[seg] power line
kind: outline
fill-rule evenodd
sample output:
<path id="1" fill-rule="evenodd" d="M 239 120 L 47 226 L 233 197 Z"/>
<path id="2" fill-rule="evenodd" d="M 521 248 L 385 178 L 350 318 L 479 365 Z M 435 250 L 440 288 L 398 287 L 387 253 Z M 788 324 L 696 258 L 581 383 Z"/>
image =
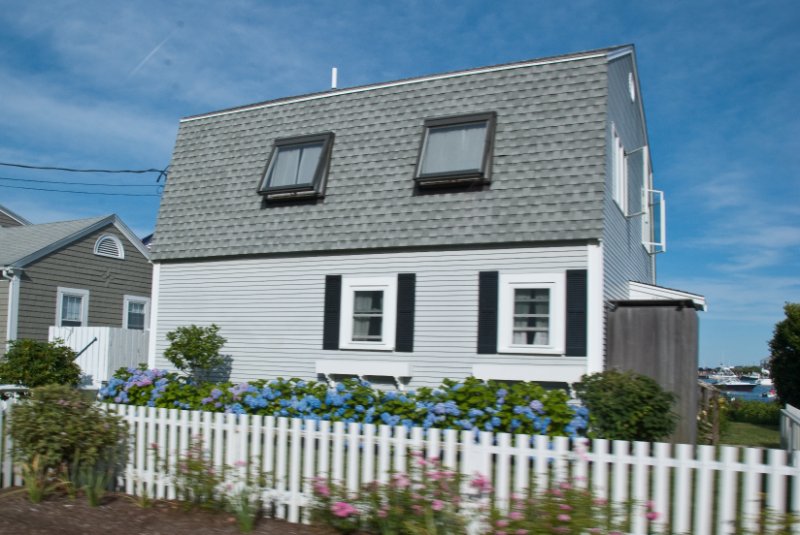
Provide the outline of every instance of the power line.
<path id="1" fill-rule="evenodd" d="M 106 169 L 86 169 L 50 166 L 38 166 L 27 164 L 4 162 L 0 162 L 0 166 L 37 170 L 51 170 L 81 173 L 96 173 L 119 174 L 135 174 L 160 173 L 156 181 L 160 182 L 161 178 L 166 177 L 168 168 L 160 169 L 140 169 L 136 170 L 130 169 L 118 169 L 114 170 Z"/>
<path id="2" fill-rule="evenodd" d="M 26 182 L 43 183 L 54 184 L 77 185 L 110 187 L 151 187 L 155 184 L 118 184 L 104 183 L 82 182 L 75 182 L 52 180 L 37 179 L 17 178 L 0 176 L 0 180 L 4 180 L 20 182 Z"/>
<path id="3" fill-rule="evenodd" d="M 159 194 L 146 194 L 124 193 L 100 192 L 78 191 L 71 190 L 51 189 L 20 186 L 15 186 L 0 184 L 0 187 L 5 188 L 19 189 L 39 191 L 52 192 L 66 193 L 90 195 L 120 196 L 137 197 L 159 197 Z"/>

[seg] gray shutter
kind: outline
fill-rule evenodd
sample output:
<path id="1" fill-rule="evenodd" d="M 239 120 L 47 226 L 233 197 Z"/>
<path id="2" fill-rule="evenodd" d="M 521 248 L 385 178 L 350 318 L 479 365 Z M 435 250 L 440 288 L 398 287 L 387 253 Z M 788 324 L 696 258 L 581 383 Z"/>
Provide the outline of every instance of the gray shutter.
<path id="1" fill-rule="evenodd" d="M 415 295 L 415 274 L 411 273 L 400 273 L 398 277 L 397 310 L 396 327 L 396 352 L 413 352 L 414 333 Z"/>
<path id="2" fill-rule="evenodd" d="M 567 270 L 566 277 L 566 356 L 587 356 L 587 270 Z"/>
<path id="3" fill-rule="evenodd" d="M 325 282 L 324 313 L 323 340 L 323 349 L 328 350 L 339 350 L 339 338 L 341 295 L 342 279 L 341 275 L 327 275 Z"/>
<path id="4" fill-rule="evenodd" d="M 491 272 L 479 272 L 478 335 L 477 354 L 497 354 L 497 329 L 498 295 L 499 273 L 495 271 Z"/>

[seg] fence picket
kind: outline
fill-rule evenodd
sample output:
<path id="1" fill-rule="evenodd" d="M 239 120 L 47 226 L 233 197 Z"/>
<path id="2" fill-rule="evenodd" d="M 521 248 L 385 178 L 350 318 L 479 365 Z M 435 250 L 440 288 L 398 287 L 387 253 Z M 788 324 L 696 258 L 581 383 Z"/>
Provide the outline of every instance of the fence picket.
<path id="1" fill-rule="evenodd" d="M 719 509 L 717 517 L 716 529 L 718 534 L 734 533 L 735 527 L 737 504 L 737 484 L 739 471 L 735 470 L 738 463 L 738 448 L 729 446 L 725 446 L 721 448 L 721 460 L 722 464 L 719 476 L 719 491 L 720 495 L 718 498 Z"/>
<path id="2" fill-rule="evenodd" d="M 360 441 L 359 424 L 352 422 L 348 425 L 347 446 L 347 488 L 352 493 L 356 493 L 360 487 L 359 467 L 360 451 Z"/>
<path id="3" fill-rule="evenodd" d="M 378 480 L 381 484 L 388 482 L 389 478 L 390 466 L 391 444 L 391 428 L 386 425 L 380 425 L 379 430 L 378 455 Z"/>
<path id="4" fill-rule="evenodd" d="M 754 532 L 758 523 L 758 519 L 760 508 L 761 477 L 756 468 L 761 461 L 762 450 L 755 448 L 747 448 L 745 451 L 745 470 L 743 492 L 743 526 L 746 531 L 750 532 Z"/>
<path id="5" fill-rule="evenodd" d="M 648 502 L 650 502 L 648 488 L 648 479 L 649 467 L 648 458 L 650 444 L 643 442 L 633 442 L 634 450 L 632 476 L 633 482 L 632 486 L 633 518 L 632 531 L 636 534 L 646 533 L 647 519 L 645 515 L 647 508 Z"/>
<path id="6" fill-rule="evenodd" d="M 711 511 L 711 501 L 713 497 L 713 475 L 711 469 L 711 465 L 714 461 L 715 447 L 706 445 L 696 447 L 699 454 L 699 465 L 696 470 L 695 493 L 695 500 L 694 533 L 710 533 L 712 516 L 708 514 L 700 514 L 701 511 Z"/>
<path id="7" fill-rule="evenodd" d="M 654 463 L 655 469 L 653 475 L 653 486 L 652 499 L 659 516 L 652 524 L 656 532 L 664 531 L 669 521 L 669 514 L 671 501 L 669 492 L 670 476 L 670 469 L 668 464 L 671 459 L 671 445 L 666 443 L 656 443 L 654 450 L 655 458 L 650 461 Z"/>
<path id="8" fill-rule="evenodd" d="M 299 516 L 301 477 L 300 477 L 302 468 L 301 459 L 302 433 L 302 427 L 303 421 L 299 419 L 292 419 L 289 465 L 288 508 L 288 514 L 287 518 L 289 522 L 298 522 L 300 518 Z"/>
<path id="9" fill-rule="evenodd" d="M 375 481 L 375 426 L 371 424 L 365 424 L 363 430 L 363 443 L 361 463 L 361 480 L 365 483 L 370 483 Z"/>
<path id="10" fill-rule="evenodd" d="M 679 533 L 688 532 L 691 524 L 691 475 L 690 464 L 693 452 L 693 446 L 685 444 L 677 444 L 678 466 L 676 470 L 675 488 L 674 492 L 676 497 L 675 502 L 677 504 L 674 510 L 673 523 L 673 529 Z"/>

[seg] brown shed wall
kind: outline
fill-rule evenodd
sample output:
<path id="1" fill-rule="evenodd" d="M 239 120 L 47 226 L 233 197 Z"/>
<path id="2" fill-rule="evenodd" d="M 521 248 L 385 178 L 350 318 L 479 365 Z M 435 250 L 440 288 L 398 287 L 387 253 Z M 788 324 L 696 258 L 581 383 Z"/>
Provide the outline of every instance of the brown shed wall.
<path id="1" fill-rule="evenodd" d="M 606 367 L 632 371 L 654 378 L 663 388 L 677 395 L 676 410 L 681 419 L 672 438 L 673 442 L 694 444 L 696 439 L 698 347 L 698 316 L 694 307 L 685 302 L 665 301 L 649 302 L 618 303 L 615 309 L 609 312 L 607 334 L 608 349 Z"/>

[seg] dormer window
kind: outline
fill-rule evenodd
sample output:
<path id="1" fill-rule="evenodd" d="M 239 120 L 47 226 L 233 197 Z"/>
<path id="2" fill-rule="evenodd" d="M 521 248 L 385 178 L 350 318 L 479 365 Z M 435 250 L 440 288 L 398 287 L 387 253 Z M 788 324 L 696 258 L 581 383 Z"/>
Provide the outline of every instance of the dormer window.
<path id="1" fill-rule="evenodd" d="M 322 196 L 324 188 L 333 140 L 333 133 L 322 134 L 276 140 L 271 155 L 258 191 L 271 200 Z"/>
<path id="2" fill-rule="evenodd" d="M 113 258 L 124 259 L 124 248 L 121 241 L 115 235 L 103 235 L 96 241 L 94 249 L 94 254 L 100 256 L 104 256 Z"/>
<path id="3" fill-rule="evenodd" d="M 491 158 L 494 134 L 495 116 L 494 112 L 471 115 L 430 119 L 425 121 L 422 145 L 415 179 L 420 187 L 427 186 L 442 186 L 469 183 L 481 183 L 488 182 L 490 178 Z"/>

